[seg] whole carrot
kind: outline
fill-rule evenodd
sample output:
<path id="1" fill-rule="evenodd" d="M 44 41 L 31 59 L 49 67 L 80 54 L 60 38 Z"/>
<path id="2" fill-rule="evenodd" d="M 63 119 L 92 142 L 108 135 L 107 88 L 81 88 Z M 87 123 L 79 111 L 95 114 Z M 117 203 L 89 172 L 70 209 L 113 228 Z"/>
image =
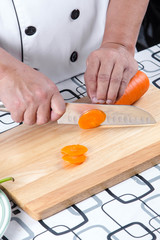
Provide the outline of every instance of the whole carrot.
<path id="1" fill-rule="evenodd" d="M 131 105 L 142 97 L 148 89 L 150 84 L 149 80 L 146 74 L 141 71 L 138 71 L 135 75 L 130 81 L 123 95 L 115 104 L 118 105 Z"/>

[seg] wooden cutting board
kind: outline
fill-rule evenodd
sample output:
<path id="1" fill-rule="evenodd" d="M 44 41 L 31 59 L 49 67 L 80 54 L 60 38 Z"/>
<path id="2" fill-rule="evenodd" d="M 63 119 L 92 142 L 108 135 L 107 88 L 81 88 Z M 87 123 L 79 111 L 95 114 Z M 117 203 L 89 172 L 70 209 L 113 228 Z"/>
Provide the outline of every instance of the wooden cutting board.
<path id="1" fill-rule="evenodd" d="M 15 182 L 8 182 L 3 184 L 3 190 L 24 210 L 35 219 L 43 219 L 66 208 L 67 207 L 120 182 L 160 162 L 160 91 L 151 85 L 149 90 L 135 105 L 140 107 L 149 112 L 155 117 L 157 124 L 153 126 L 137 127 L 115 128 L 99 127 L 94 129 L 84 130 L 80 129 L 77 125 L 58 125 L 55 123 L 51 123 L 41 126 L 28 126 L 22 125 L 0 135 L 0 178 L 11 176 L 15 178 Z M 62 160 L 60 151 L 62 147 L 71 144 L 83 144 L 88 148 L 87 157 L 87 161 L 82 164 L 77 166 L 66 164 Z"/>

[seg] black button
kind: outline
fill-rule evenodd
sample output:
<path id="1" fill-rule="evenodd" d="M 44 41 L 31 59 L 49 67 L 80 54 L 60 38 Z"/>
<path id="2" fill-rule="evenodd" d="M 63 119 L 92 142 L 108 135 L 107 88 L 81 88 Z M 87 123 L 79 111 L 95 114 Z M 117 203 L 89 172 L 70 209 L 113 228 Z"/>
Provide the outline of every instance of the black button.
<path id="1" fill-rule="evenodd" d="M 30 26 L 25 29 L 25 33 L 30 36 L 36 33 L 36 28 L 34 26 Z"/>
<path id="2" fill-rule="evenodd" d="M 71 54 L 70 58 L 71 62 L 75 62 L 76 61 L 78 57 L 78 53 L 75 51 Z"/>
<path id="3" fill-rule="evenodd" d="M 71 18 L 74 20 L 78 18 L 80 14 L 80 11 L 78 9 L 74 9 L 71 13 Z"/>

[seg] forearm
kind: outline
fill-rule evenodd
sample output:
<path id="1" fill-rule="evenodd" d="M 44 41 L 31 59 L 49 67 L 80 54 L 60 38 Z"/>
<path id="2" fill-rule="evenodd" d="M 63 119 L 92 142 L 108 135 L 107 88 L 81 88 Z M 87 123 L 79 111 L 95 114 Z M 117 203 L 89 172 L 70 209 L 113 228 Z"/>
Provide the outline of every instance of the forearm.
<path id="1" fill-rule="evenodd" d="M 135 47 L 140 27 L 146 11 L 149 1 L 150 0 L 110 0 L 110 1 L 107 13 L 106 23 L 104 35 L 102 45 L 106 43 L 114 43 L 119 44 L 126 47 L 133 55 L 134 53 Z"/>

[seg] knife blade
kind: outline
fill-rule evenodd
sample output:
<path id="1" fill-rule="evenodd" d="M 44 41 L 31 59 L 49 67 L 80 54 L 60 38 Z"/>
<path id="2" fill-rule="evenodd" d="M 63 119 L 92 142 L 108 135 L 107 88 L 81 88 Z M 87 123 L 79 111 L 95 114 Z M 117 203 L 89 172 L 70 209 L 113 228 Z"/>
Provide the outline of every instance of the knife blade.
<path id="1" fill-rule="evenodd" d="M 78 124 L 79 117 L 86 111 L 93 109 L 98 109 L 102 111 L 106 114 L 106 118 L 104 122 L 100 125 L 105 125 L 111 127 L 111 126 L 116 127 L 135 126 L 140 126 L 151 125 L 156 123 L 156 121 L 152 115 L 148 112 L 142 109 L 132 105 L 110 105 L 79 103 L 66 103 L 66 111 L 63 115 L 57 122 L 59 124 Z M 8 112 L 2 102 L 0 102 L 0 111 Z"/>
<path id="2" fill-rule="evenodd" d="M 100 125 L 105 125 L 111 127 L 111 126 L 115 127 L 124 126 L 142 126 L 154 124 L 156 123 L 156 121 L 152 115 L 148 112 L 142 109 L 132 105 L 111 105 L 97 104 L 77 103 L 66 103 L 66 111 L 61 118 L 57 121 L 59 125 L 60 124 L 78 124 L 79 117 L 86 111 L 93 109 L 98 109 L 102 111 L 106 114 L 106 118 L 104 122 Z"/>

